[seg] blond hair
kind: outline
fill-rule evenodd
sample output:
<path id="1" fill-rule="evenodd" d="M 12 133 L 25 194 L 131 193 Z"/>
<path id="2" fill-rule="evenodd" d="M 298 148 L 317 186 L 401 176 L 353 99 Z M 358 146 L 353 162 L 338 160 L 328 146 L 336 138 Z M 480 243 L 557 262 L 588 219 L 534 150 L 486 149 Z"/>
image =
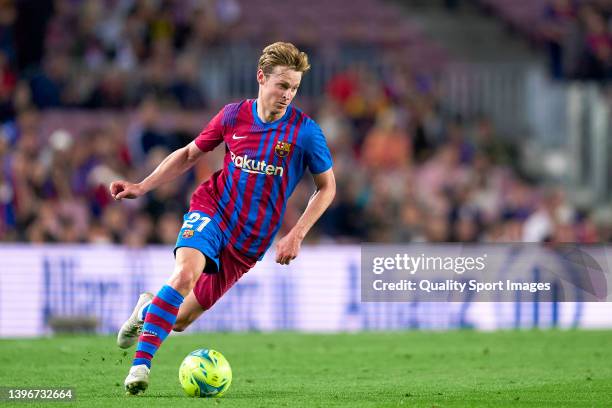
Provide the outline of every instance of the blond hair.
<path id="1" fill-rule="evenodd" d="M 265 75 L 271 74 L 276 66 L 285 66 L 293 70 L 304 73 L 310 69 L 310 67 L 307 54 L 298 50 L 299 49 L 292 44 L 287 42 L 276 42 L 267 46 L 263 49 L 262 54 L 259 59 L 258 68 L 262 70 Z"/>

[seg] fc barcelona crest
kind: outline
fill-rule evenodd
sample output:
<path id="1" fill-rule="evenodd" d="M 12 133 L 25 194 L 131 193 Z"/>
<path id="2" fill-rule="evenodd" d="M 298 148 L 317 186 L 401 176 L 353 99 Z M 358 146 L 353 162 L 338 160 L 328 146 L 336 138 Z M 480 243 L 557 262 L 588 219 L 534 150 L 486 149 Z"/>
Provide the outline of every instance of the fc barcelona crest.
<path id="1" fill-rule="evenodd" d="M 275 150 L 275 154 L 279 157 L 283 158 L 287 156 L 290 153 L 292 145 L 290 143 L 282 141 L 279 140 L 276 145 Z"/>
<path id="2" fill-rule="evenodd" d="M 183 238 L 189 238 L 193 237 L 194 233 L 195 232 L 191 229 L 185 229 L 182 235 Z"/>

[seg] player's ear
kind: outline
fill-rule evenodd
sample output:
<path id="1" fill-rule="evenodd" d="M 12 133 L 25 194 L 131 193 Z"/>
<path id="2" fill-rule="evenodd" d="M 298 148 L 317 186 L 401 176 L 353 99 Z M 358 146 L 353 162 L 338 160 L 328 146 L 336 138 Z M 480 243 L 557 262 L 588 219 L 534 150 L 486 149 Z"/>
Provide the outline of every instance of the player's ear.
<path id="1" fill-rule="evenodd" d="M 265 82 L 265 75 L 262 69 L 258 69 L 257 71 L 256 78 L 257 76 L 257 81 L 259 85 L 263 85 Z"/>

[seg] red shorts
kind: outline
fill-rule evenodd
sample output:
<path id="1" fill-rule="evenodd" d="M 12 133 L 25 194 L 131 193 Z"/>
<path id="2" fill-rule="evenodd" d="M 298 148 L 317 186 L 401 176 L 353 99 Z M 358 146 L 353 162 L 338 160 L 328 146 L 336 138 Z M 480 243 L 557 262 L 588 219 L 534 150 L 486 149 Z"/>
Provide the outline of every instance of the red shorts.
<path id="1" fill-rule="evenodd" d="M 214 274 L 202 273 L 193 290 L 197 300 L 204 310 L 208 310 L 247 272 L 255 266 L 257 260 L 246 256 L 240 253 L 229 243 L 227 246 L 222 249 L 219 258 L 219 271 Z"/>

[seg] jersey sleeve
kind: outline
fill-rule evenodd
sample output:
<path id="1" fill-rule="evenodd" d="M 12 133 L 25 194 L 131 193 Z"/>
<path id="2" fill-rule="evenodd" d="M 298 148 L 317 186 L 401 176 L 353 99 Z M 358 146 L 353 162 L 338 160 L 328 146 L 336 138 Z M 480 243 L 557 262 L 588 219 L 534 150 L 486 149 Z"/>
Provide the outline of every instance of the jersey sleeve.
<path id="1" fill-rule="evenodd" d="M 195 143 L 200 150 L 204 152 L 212 151 L 216 147 L 223 141 L 223 133 L 224 127 L 222 121 L 223 115 L 225 108 L 222 108 L 211 120 L 196 138 Z"/>
<path id="2" fill-rule="evenodd" d="M 306 164 L 312 174 L 319 174 L 329 170 L 332 166 L 332 158 L 331 153 L 327 145 L 326 140 L 320 127 L 313 121 L 309 120 L 307 127 L 308 137 L 305 149 Z"/>

